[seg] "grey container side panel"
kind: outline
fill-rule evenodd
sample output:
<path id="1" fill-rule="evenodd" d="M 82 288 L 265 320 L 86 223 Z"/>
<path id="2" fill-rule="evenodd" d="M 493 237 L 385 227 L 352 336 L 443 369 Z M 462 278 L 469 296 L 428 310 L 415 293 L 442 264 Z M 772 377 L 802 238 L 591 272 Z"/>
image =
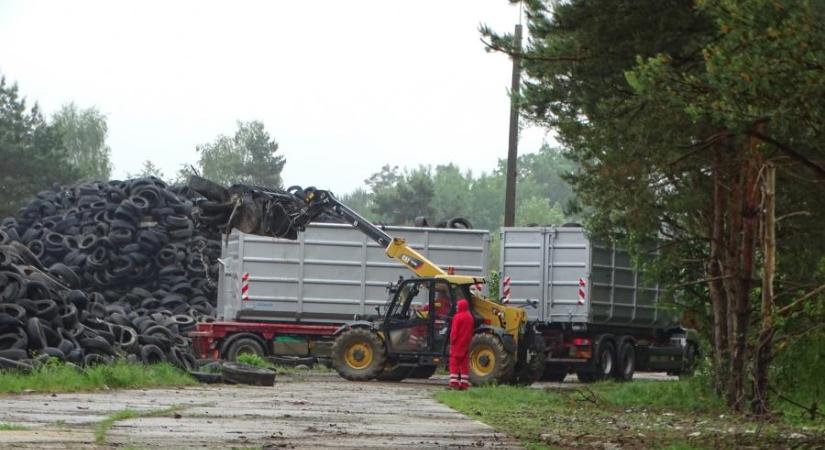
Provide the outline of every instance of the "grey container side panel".
<path id="1" fill-rule="evenodd" d="M 528 228 L 503 228 L 501 234 L 501 254 L 502 280 L 506 275 L 511 277 L 512 304 L 524 304 L 527 297 L 540 299 L 539 311 L 527 307 L 528 316 L 550 323 L 585 323 L 633 327 L 658 327 L 674 324 L 675 320 L 660 304 L 660 289 L 656 283 L 646 282 L 643 276 L 635 269 L 628 253 L 613 246 L 591 241 L 580 227 L 532 227 Z M 579 286 L 584 283 L 584 299 L 579 299 Z"/>
<path id="2" fill-rule="evenodd" d="M 510 304 L 522 306 L 527 304 L 527 300 L 539 300 L 538 310 L 531 307 L 525 307 L 529 320 L 537 320 L 542 319 L 546 307 L 545 294 L 543 290 L 544 281 L 542 268 L 544 264 L 545 244 L 545 228 L 508 228 L 501 231 L 501 241 L 500 266 L 502 273 L 499 292 L 504 293 L 504 278 L 510 277 Z"/>
<path id="3" fill-rule="evenodd" d="M 665 326 L 671 322 L 671 318 L 662 316 L 662 307 L 659 303 L 660 291 L 657 283 L 645 283 L 643 275 L 636 270 L 628 252 L 614 246 L 594 242 L 592 252 L 593 266 L 592 273 L 591 294 L 593 301 L 591 321 L 595 323 L 640 327 Z"/>
<path id="4" fill-rule="evenodd" d="M 543 268 L 544 292 L 544 309 L 543 320 L 550 322 L 589 322 L 591 318 L 592 299 L 589 292 L 591 263 L 590 256 L 590 244 L 581 227 L 549 227 L 544 229 L 545 264 Z M 584 295 L 580 297 L 580 288 Z"/>
<path id="5" fill-rule="evenodd" d="M 239 295 L 232 295 L 226 290 L 221 291 L 227 302 L 237 305 L 233 314 L 225 317 L 245 320 L 279 321 L 283 320 L 328 323 L 338 323 L 354 319 L 354 315 L 373 313 L 375 306 L 385 304 L 388 297 L 386 286 L 400 276 L 409 277 L 413 274 L 402 265 L 388 258 L 384 253 L 385 249 L 372 242 L 362 233 L 345 224 L 311 224 L 297 241 L 277 239 L 235 233 L 244 249 L 234 256 L 228 247 L 224 247 L 224 259 L 233 259 L 236 277 L 249 272 L 249 301 L 241 301 Z M 489 248 L 489 233 L 481 230 L 460 230 L 426 229 L 407 227 L 385 227 L 388 234 L 406 238 L 409 244 L 441 265 L 453 265 L 458 272 L 481 276 L 487 268 L 484 258 Z"/>
<path id="6" fill-rule="evenodd" d="M 235 278 L 236 273 L 238 273 L 237 266 L 240 262 L 238 258 L 240 245 L 240 240 L 238 235 L 234 234 L 229 236 L 228 240 L 223 244 L 223 254 L 219 261 L 220 267 L 218 285 L 217 314 L 218 320 L 231 320 L 235 317 L 236 307 L 239 297 L 238 282 Z"/>

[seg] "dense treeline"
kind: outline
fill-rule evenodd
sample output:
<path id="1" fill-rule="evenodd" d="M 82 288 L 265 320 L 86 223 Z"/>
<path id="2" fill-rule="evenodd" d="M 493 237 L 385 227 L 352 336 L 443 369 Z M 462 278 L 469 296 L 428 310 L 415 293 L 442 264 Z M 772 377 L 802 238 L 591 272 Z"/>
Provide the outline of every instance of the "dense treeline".
<path id="1" fill-rule="evenodd" d="M 587 228 L 632 246 L 655 238 L 663 242 L 654 271 L 675 288 L 680 304 L 701 320 L 711 349 L 715 387 L 732 408 L 766 415 L 775 386 L 793 385 L 806 405 L 823 396 L 825 301 L 825 242 L 823 184 L 825 177 L 825 64 L 825 8 L 816 0 L 641 0 L 551 1 L 524 0 L 531 39 L 523 53 L 526 77 L 520 99 L 526 118 L 556 131 L 568 157 L 582 168 L 571 177 L 579 208 L 586 208 Z M 512 37 L 481 29 L 491 49 L 513 54 Z M 782 377 L 770 383 L 772 374 L 789 375 L 814 381 L 804 386 Z"/>
<path id="2" fill-rule="evenodd" d="M 453 164 L 426 166 L 401 170 L 397 167 L 385 166 L 365 180 L 366 187 L 341 196 L 343 201 L 372 220 L 389 224 L 412 225 L 416 217 L 426 217 L 430 225 L 436 225 L 455 217 L 468 218 L 474 227 L 495 231 L 503 225 L 503 213 L 506 160 L 499 159 L 496 168 L 489 173 L 474 174 Z M 516 225 L 559 225 L 568 220 L 565 212 L 573 198 L 572 189 L 564 178 L 574 173 L 574 165 L 557 150 L 545 144 L 539 151 L 520 155 L 518 163 L 518 180 Z"/>

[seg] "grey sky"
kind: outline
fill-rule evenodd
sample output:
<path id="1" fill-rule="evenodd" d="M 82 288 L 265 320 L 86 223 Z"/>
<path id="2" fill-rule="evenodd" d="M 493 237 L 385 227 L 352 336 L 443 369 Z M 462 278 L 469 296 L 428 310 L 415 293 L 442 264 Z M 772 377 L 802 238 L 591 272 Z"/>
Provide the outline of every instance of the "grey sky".
<path id="1" fill-rule="evenodd" d="M 489 171 L 507 151 L 509 60 L 503 55 L 485 53 L 476 28 L 482 21 L 504 32 L 518 22 L 518 10 L 505 0 L 395 1 L 234 1 L 228 2 L 139 1 L 0 1 L 0 73 L 19 84 L 22 92 L 50 114 L 63 103 L 74 101 L 81 107 L 96 106 L 107 115 L 116 178 L 137 171 L 143 160 L 151 159 L 169 176 L 182 165 L 196 162 L 195 146 L 234 131 L 236 120 L 262 120 L 288 160 L 283 173 L 286 184 L 317 185 L 342 193 L 363 185 L 363 180 L 386 163 L 407 167 L 453 162 L 474 172 Z M 544 130 L 528 129 L 522 131 L 521 152 L 536 151 L 545 137 Z"/>

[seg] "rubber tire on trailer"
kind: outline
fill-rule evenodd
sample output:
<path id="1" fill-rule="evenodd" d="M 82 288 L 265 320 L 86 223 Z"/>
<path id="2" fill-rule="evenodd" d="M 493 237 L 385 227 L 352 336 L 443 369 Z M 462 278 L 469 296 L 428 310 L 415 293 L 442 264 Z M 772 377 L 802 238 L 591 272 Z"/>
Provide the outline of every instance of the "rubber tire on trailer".
<path id="1" fill-rule="evenodd" d="M 332 364 L 336 371 L 344 378 L 351 381 L 367 381 L 375 378 L 382 372 L 386 359 L 386 350 L 380 337 L 372 331 L 364 328 L 354 328 L 343 332 L 336 339 L 331 350 Z M 360 362 L 366 359 L 365 364 Z"/>
<path id="2" fill-rule="evenodd" d="M 437 366 L 430 366 L 424 365 L 422 366 L 418 366 L 413 368 L 409 375 L 409 378 L 416 379 L 428 379 L 434 375 L 437 370 Z"/>
<path id="3" fill-rule="evenodd" d="M 596 348 L 596 353 L 593 363 L 594 367 L 590 370 L 577 372 L 580 381 L 586 383 L 604 380 L 611 376 L 616 364 L 616 353 L 614 344 L 609 340 L 602 338 Z"/>
<path id="4" fill-rule="evenodd" d="M 380 374 L 376 377 L 377 380 L 382 381 L 398 382 L 408 377 L 412 371 L 413 367 L 397 365 L 391 368 L 387 368 Z"/>
<path id="5" fill-rule="evenodd" d="M 503 384 L 512 379 L 515 360 L 515 356 L 507 352 L 499 338 L 488 334 L 475 334 L 470 342 L 469 366 L 469 376 L 471 383 L 475 386 L 479 386 L 496 383 Z"/>
<path id="6" fill-rule="evenodd" d="M 246 353 L 264 357 L 265 353 L 263 346 L 258 339 L 251 335 L 248 337 L 241 337 L 234 339 L 226 345 L 226 348 L 221 353 L 224 358 L 229 361 L 237 361 L 237 357 L 241 354 Z"/>
<path id="7" fill-rule="evenodd" d="M 546 345 L 542 334 L 533 334 L 531 346 L 526 350 L 531 359 L 529 363 L 518 363 L 512 380 L 514 384 L 529 386 L 541 379 L 544 373 L 546 357 Z"/>
<path id="8" fill-rule="evenodd" d="M 618 381 L 632 381 L 636 366 L 636 353 L 635 346 L 630 339 L 622 339 L 619 345 L 615 369 L 612 377 Z"/>
<path id="9" fill-rule="evenodd" d="M 224 380 L 229 383 L 244 384 L 259 386 L 272 386 L 275 381 L 275 372 L 271 370 L 249 365 L 230 362 L 222 363 L 221 373 Z"/>

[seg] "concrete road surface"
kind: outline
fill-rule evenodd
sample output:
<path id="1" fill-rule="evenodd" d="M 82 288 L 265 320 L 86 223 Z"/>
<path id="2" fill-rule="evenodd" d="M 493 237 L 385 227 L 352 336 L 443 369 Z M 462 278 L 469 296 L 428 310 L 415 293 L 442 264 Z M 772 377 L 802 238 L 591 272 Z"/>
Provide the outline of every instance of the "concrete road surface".
<path id="1" fill-rule="evenodd" d="M 19 425 L 27 429 L 0 431 L 0 448 L 278 448 L 440 448 L 451 447 L 518 448 L 518 442 L 477 421 L 460 414 L 432 399 L 431 390 L 444 388 L 438 380 L 421 383 L 352 383 L 331 375 L 311 377 L 303 381 L 280 381 L 270 388 L 217 385 L 175 389 L 122 390 L 89 393 L 0 395 L 0 423 Z M 103 439 L 96 440 L 95 429 L 110 416 L 126 409 L 133 410 L 144 416 L 115 421 Z"/>

